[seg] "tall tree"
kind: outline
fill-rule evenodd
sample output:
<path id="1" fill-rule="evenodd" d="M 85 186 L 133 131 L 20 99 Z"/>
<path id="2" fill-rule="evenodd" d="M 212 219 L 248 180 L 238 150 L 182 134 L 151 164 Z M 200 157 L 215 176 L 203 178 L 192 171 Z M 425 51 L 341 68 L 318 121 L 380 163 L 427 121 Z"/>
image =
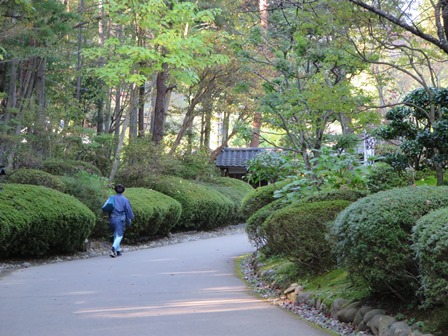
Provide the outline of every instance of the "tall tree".
<path id="1" fill-rule="evenodd" d="M 347 52 L 341 47 L 347 42 L 343 32 L 347 29 L 337 18 L 337 10 L 339 3 L 330 1 L 315 1 L 295 3 L 274 3 L 270 5 L 269 29 L 267 35 L 260 29 L 253 29 L 249 38 L 250 45 L 254 46 L 253 52 L 246 48 L 242 51 L 255 74 L 264 81 L 263 86 L 266 93 L 260 100 L 266 122 L 285 134 L 283 146 L 301 154 L 307 167 L 311 168 L 311 158 L 318 155 L 331 125 L 341 124 L 346 125 L 343 131 L 352 130 L 356 125 L 350 120 L 355 119 L 361 120 L 356 114 L 357 108 L 364 97 L 349 80 L 365 68 L 363 64 L 358 58 Z M 265 50 L 261 54 L 258 50 Z"/>
<path id="2" fill-rule="evenodd" d="M 104 48 L 87 50 L 89 57 L 97 58 L 102 55 L 106 60 L 104 67 L 95 70 L 97 75 L 106 81 L 115 80 L 119 78 L 124 82 L 130 82 L 142 85 L 156 75 L 156 97 L 152 136 L 154 142 L 159 143 L 163 140 L 165 116 L 167 103 L 166 99 L 169 92 L 179 83 L 191 84 L 199 80 L 195 69 L 202 69 L 209 65 L 227 62 L 227 58 L 215 53 L 212 45 L 222 37 L 212 30 L 214 10 L 201 10 L 191 2 L 174 1 L 163 2 L 155 0 L 150 1 L 134 1 L 126 4 L 119 1 L 111 1 L 108 6 L 108 12 L 114 22 L 129 23 L 125 41 L 119 42 L 115 36 L 106 40 Z"/>

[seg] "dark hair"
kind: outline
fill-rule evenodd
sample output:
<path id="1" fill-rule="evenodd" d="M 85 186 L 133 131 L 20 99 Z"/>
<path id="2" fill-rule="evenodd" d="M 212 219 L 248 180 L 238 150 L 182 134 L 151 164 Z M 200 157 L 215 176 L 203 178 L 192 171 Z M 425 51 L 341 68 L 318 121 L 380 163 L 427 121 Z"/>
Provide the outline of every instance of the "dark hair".
<path id="1" fill-rule="evenodd" d="M 115 185 L 114 189 L 116 193 L 121 194 L 125 191 L 125 187 L 121 184 L 116 184 L 118 185 Z"/>

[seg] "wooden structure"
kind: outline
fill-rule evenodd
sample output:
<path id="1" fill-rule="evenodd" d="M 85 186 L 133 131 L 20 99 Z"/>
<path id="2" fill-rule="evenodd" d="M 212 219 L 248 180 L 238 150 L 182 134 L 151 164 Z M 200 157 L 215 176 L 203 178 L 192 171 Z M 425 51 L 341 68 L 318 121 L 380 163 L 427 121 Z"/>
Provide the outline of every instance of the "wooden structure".
<path id="1" fill-rule="evenodd" d="M 226 176 L 238 179 L 242 179 L 247 173 L 248 161 L 252 159 L 257 155 L 266 151 L 266 149 L 262 148 L 228 148 L 224 148 L 216 159 L 216 166 L 221 170 L 222 176 Z"/>

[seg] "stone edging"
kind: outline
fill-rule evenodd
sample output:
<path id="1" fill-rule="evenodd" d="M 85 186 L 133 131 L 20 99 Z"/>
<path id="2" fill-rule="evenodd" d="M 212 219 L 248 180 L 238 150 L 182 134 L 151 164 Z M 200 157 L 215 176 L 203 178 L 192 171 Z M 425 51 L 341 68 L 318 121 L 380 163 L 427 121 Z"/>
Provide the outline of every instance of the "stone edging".
<path id="1" fill-rule="evenodd" d="M 423 334 L 419 331 L 413 328 L 403 321 L 397 321 L 394 317 L 387 315 L 384 310 L 375 308 L 360 302 L 350 302 L 341 298 L 334 300 L 332 306 L 328 307 L 318 299 L 313 297 L 313 293 L 304 291 L 304 287 L 296 283 L 289 286 L 282 294 L 270 287 L 271 294 L 264 295 L 266 298 L 270 296 L 276 296 L 275 303 L 294 312 L 298 310 L 309 310 L 316 309 L 318 313 L 326 316 L 329 320 L 322 326 L 331 330 L 338 332 L 342 335 L 364 335 L 387 336 L 434 336 L 431 334 Z M 253 276 L 261 278 L 260 267 L 253 257 L 250 263 L 253 270 Z M 335 327 L 335 323 L 331 322 L 332 320 L 342 323 L 342 326 Z M 352 328 L 352 332 L 346 331 Z M 270 271 L 268 270 L 262 272 L 265 273 Z M 264 285 L 266 291 L 267 285 Z"/>

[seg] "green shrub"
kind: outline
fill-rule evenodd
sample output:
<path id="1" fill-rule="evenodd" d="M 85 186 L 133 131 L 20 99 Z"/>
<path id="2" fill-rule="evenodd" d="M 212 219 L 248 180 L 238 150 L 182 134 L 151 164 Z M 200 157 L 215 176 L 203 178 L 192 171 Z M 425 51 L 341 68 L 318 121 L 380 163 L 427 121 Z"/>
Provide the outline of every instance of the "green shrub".
<path id="1" fill-rule="evenodd" d="M 102 176 L 100 170 L 93 165 L 86 162 L 73 160 L 69 160 L 51 159 L 52 160 L 47 160 L 43 162 L 42 169 L 50 174 L 59 176 L 70 175 L 68 176 L 75 175 L 78 171 L 83 171 L 93 175 Z"/>
<path id="2" fill-rule="evenodd" d="M 210 188 L 194 182 L 171 176 L 166 176 L 160 178 L 151 185 L 151 188 L 175 199 L 182 205 L 182 214 L 177 226 L 180 229 L 210 229 L 226 225 L 232 213 L 233 206 L 232 201 L 222 194 Z"/>
<path id="3" fill-rule="evenodd" d="M 166 155 L 162 146 L 155 145 L 148 137 L 142 137 L 134 140 L 123 148 L 123 162 L 120 166 L 119 171 L 117 172 L 115 180 L 118 181 L 128 187 L 150 187 L 162 174 L 169 175 L 175 175 L 179 169 L 180 164 L 178 160 L 172 156 Z"/>
<path id="4" fill-rule="evenodd" d="M 373 194 L 359 200 L 343 211 L 337 218 L 335 222 L 335 233 L 338 241 L 337 252 L 340 263 L 352 274 L 362 276 L 374 292 L 392 294 L 404 301 L 408 298 L 413 297 L 418 286 L 418 269 L 411 246 L 411 235 L 412 229 L 418 219 L 431 211 L 448 205 L 448 187 L 437 187 L 424 186 L 414 187 L 398 188 Z"/>
<path id="5" fill-rule="evenodd" d="M 64 253 L 73 252 L 83 247 L 84 240 L 88 237 L 95 223 L 95 216 L 86 206 L 73 197 L 45 187 L 29 185 L 13 184 L 5 184 L 0 195 L 0 257 L 34 257 L 57 253 Z"/>
<path id="6" fill-rule="evenodd" d="M 176 225 L 180 217 L 182 209 L 180 203 L 172 198 L 161 193 L 153 190 L 142 188 L 126 188 L 125 195 L 130 201 L 135 217 L 130 228 L 126 231 L 126 238 L 132 241 L 137 241 L 144 240 L 157 235 L 167 235 Z"/>
<path id="7" fill-rule="evenodd" d="M 273 201 L 260 209 L 248 218 L 245 228 L 248 238 L 252 245 L 258 249 L 263 248 L 266 244 L 267 240 L 266 233 L 263 228 L 263 224 L 266 219 L 274 212 L 291 204 L 291 202 L 285 198 L 281 198 Z"/>
<path id="8" fill-rule="evenodd" d="M 323 191 L 304 198 L 300 200 L 292 200 L 284 198 L 278 199 L 260 209 L 248 218 L 245 229 L 250 241 L 256 248 L 260 248 L 264 246 L 266 242 L 266 233 L 264 232 L 262 224 L 273 212 L 289 205 L 292 203 L 306 203 L 336 200 L 344 200 L 352 202 L 366 196 L 369 192 L 364 191 L 345 189 L 340 190 L 328 191 Z"/>
<path id="9" fill-rule="evenodd" d="M 228 219 L 230 223 L 238 223 L 244 221 L 244 219 L 241 213 L 241 203 L 243 198 L 250 192 L 255 189 L 249 184 L 243 181 L 237 179 L 226 177 L 218 177 L 206 183 L 201 183 L 219 192 L 227 197 L 231 200 L 233 204 L 233 208 L 231 216 L 232 217 Z"/>
<path id="10" fill-rule="evenodd" d="M 393 169 L 390 165 L 383 163 L 378 163 L 370 168 L 369 172 L 366 177 L 368 190 L 372 193 L 375 193 L 381 191 L 387 190 L 398 187 L 404 187 L 410 184 L 409 178 L 404 171 L 399 172 Z"/>
<path id="11" fill-rule="evenodd" d="M 197 152 L 185 154 L 178 158 L 179 163 L 175 172 L 173 170 L 172 174 L 185 179 L 194 180 L 203 180 L 208 181 L 212 177 L 217 177 L 221 175 L 218 169 L 215 164 L 210 162 L 209 157 L 209 153 L 205 151 L 197 151 Z"/>
<path id="12" fill-rule="evenodd" d="M 304 198 L 303 201 L 308 203 L 313 202 L 327 201 L 334 200 L 344 200 L 348 201 L 353 202 L 368 195 L 368 191 L 363 190 L 343 189 L 338 190 L 326 191 L 319 192 Z"/>
<path id="13" fill-rule="evenodd" d="M 448 208 L 443 208 L 432 212 L 420 218 L 417 222 L 413 230 L 413 239 L 414 243 L 413 247 L 418 262 L 420 274 L 420 293 L 423 297 L 424 303 L 426 307 L 443 304 L 447 303 L 448 295 L 448 264 L 447 260 L 448 250 Z"/>
<path id="14" fill-rule="evenodd" d="M 65 185 L 65 193 L 66 193 L 76 198 L 90 209 L 96 215 L 96 223 L 94 228 L 91 233 L 91 237 L 98 238 L 106 238 L 109 234 L 108 222 L 101 211 L 101 207 L 107 198 L 107 196 L 111 191 L 108 186 L 108 182 L 105 178 L 90 174 L 83 171 L 79 171 L 72 176 L 61 176 L 60 178 Z"/>
<path id="15" fill-rule="evenodd" d="M 44 171 L 39 170 L 35 169 L 31 169 L 21 168 L 11 173 L 8 177 L 8 182 L 13 183 L 19 184 L 23 184 L 38 185 L 64 192 L 65 188 L 64 184 L 59 177 L 50 174 Z"/>
<path id="16" fill-rule="evenodd" d="M 263 229 L 266 234 L 266 245 L 269 250 L 277 254 L 282 254 L 299 265 L 303 273 L 318 274 L 333 268 L 336 264 L 333 252 L 334 246 L 329 238 L 330 232 L 329 222 L 333 221 L 338 214 L 351 203 L 349 201 L 337 200 L 335 201 L 326 201 L 311 203 L 294 203 L 275 212 L 263 223 Z"/>
<path id="17" fill-rule="evenodd" d="M 288 179 L 283 181 L 277 182 L 272 184 L 255 189 L 249 193 L 243 198 L 241 206 L 241 212 L 244 219 L 248 218 L 257 211 L 266 205 L 274 201 L 275 199 L 273 196 L 275 191 L 280 189 L 284 186 L 291 182 Z"/>

